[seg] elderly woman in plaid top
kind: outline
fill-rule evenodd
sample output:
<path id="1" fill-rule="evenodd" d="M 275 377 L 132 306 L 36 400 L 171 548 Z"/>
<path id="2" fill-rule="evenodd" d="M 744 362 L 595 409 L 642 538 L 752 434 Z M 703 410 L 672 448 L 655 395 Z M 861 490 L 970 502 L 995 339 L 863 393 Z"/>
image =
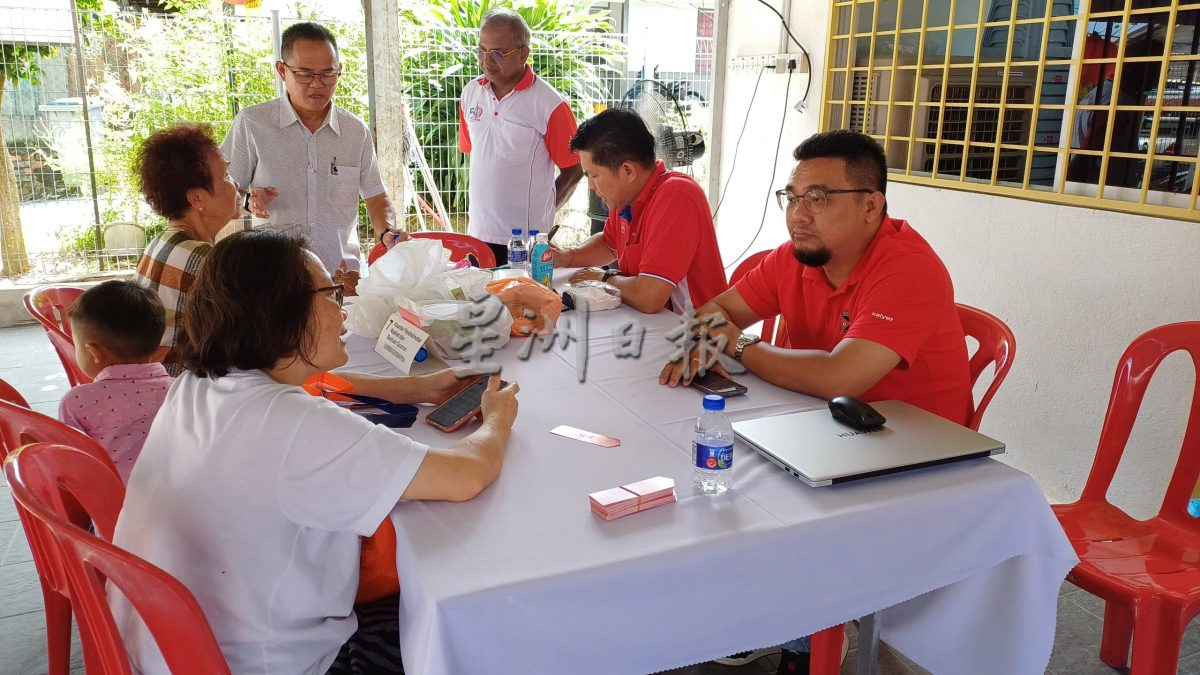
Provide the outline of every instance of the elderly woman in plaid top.
<path id="1" fill-rule="evenodd" d="M 168 221 L 168 228 L 149 243 L 138 264 L 134 281 L 158 294 L 166 312 L 166 326 L 156 358 L 163 360 L 171 375 L 177 375 L 180 369 L 174 354 L 177 318 L 181 316 L 198 269 L 210 250 L 217 233 L 240 213 L 240 193 L 227 171 L 227 165 L 207 126 L 182 124 L 152 133 L 140 150 L 138 160 L 141 190 L 149 205 Z"/>

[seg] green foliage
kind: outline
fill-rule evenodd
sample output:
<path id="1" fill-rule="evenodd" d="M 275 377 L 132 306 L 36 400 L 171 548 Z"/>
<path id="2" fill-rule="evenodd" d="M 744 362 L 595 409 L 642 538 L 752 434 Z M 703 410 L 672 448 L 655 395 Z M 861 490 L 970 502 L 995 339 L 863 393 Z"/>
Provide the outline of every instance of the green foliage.
<path id="1" fill-rule="evenodd" d="M 467 211 L 468 158 L 457 150 L 458 99 L 464 86 L 479 73 L 476 49 L 481 18 L 494 7 L 504 5 L 519 13 L 534 31 L 529 64 L 538 75 L 566 97 L 578 118 L 591 114 L 595 103 L 608 101 L 613 96 L 603 88 L 604 79 L 618 73 L 615 65 L 623 60 L 623 47 L 606 33 L 611 30 L 608 11 L 590 12 L 590 0 L 518 0 L 510 4 L 487 0 L 430 0 L 421 8 L 402 15 L 401 75 L 416 133 L 449 212 Z M 422 177 L 417 175 L 417 188 L 427 190 Z"/>
<path id="2" fill-rule="evenodd" d="M 42 71 L 39 61 L 41 57 L 53 56 L 56 52 L 56 48 L 51 46 L 28 46 L 9 43 L 5 43 L 0 46 L 0 86 L 5 80 L 14 84 L 21 80 L 27 80 L 35 85 L 39 84 Z"/>

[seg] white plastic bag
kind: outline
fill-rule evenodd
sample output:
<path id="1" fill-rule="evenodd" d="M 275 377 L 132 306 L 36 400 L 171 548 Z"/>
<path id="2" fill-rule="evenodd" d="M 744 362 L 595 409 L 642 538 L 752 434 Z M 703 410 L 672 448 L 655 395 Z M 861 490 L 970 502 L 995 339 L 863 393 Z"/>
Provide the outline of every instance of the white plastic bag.
<path id="1" fill-rule="evenodd" d="M 613 309 L 621 305 L 621 291 L 613 285 L 606 282 L 594 280 L 588 280 L 575 283 L 567 286 L 564 292 L 570 294 L 576 304 L 586 303 L 590 312 Z"/>
<path id="2" fill-rule="evenodd" d="M 400 305 L 413 311 L 417 304 L 433 301 L 451 301 L 483 295 L 491 278 L 490 271 L 473 268 L 456 269 L 448 263 L 448 253 L 437 239 L 414 238 L 397 244 L 371 265 L 369 275 L 358 284 L 358 298 L 347 307 L 347 327 L 356 334 L 371 339 L 377 338 L 388 318 Z"/>
<path id="3" fill-rule="evenodd" d="M 418 303 L 415 310 L 440 357 L 446 360 L 465 360 L 471 366 L 480 354 L 504 347 L 509 341 L 513 318 L 495 295 L 475 295 L 483 299 L 477 302 L 469 301 L 434 301 Z"/>

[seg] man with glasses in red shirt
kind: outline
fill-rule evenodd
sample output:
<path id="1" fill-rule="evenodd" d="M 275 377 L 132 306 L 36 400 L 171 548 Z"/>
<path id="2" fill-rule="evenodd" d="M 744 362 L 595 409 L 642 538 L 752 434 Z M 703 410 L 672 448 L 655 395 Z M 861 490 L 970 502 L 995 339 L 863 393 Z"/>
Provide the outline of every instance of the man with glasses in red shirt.
<path id="1" fill-rule="evenodd" d="M 860 132 L 842 130 L 813 135 L 792 153 L 798 162 L 786 186 L 775 194 L 785 215 L 790 238 L 737 283 L 698 310 L 699 317 L 721 313 L 729 322 L 711 332 L 728 338 L 725 353 L 763 379 L 778 386 L 827 399 L 846 394 L 869 401 L 899 399 L 965 425 L 971 411 L 971 395 L 965 337 L 956 310 L 950 276 L 931 246 L 905 222 L 887 215 L 885 154 L 877 142 Z M 792 675 L 808 672 L 808 637 L 784 643 L 778 673 Z M 775 315 L 783 317 L 774 346 L 742 330 Z M 683 361 L 665 365 L 659 381 L 670 386 L 689 382 L 697 363 L 695 355 L 685 378 Z M 725 665 L 742 665 L 779 649 L 762 649 L 719 660 Z"/>
<path id="2" fill-rule="evenodd" d="M 881 146 L 864 134 L 844 130 L 812 135 L 793 152 L 797 164 L 786 187 L 775 193 L 784 212 L 790 237 L 736 284 L 697 311 L 700 317 L 719 312 L 731 322 L 716 331 L 728 336 L 726 354 L 771 384 L 827 399 L 846 394 L 869 401 L 899 399 L 965 425 L 970 414 L 971 396 L 965 338 L 957 313 L 950 276 L 934 250 L 907 222 L 891 217 L 886 210 L 886 160 Z M 784 320 L 773 346 L 741 330 L 775 315 Z M 683 362 L 666 365 L 659 379 L 673 387 L 683 379 Z"/>
<path id="3" fill-rule="evenodd" d="M 459 150 L 470 155 L 468 233 L 487 243 L 501 265 L 507 261 L 507 245 L 512 229 L 550 231 L 556 211 L 568 200 L 582 176 L 578 157 L 568 147 L 577 125 L 568 102 L 555 89 L 535 74 L 528 64 L 532 33 L 522 17 L 510 9 L 498 7 L 484 15 L 476 50 L 482 75 L 470 81 L 461 93 L 459 116 Z"/>
<path id="4" fill-rule="evenodd" d="M 243 109 L 236 117 L 222 147 L 232 177 L 247 194 L 243 206 L 255 216 L 255 227 L 286 230 L 305 236 L 329 273 L 352 294 L 363 266 L 358 231 L 358 204 L 361 196 L 377 238 L 389 248 L 408 235 L 396 226 L 396 215 L 382 182 L 370 133 L 363 121 L 332 102 L 343 66 L 333 33 L 318 23 L 304 22 L 291 25 L 281 34 L 281 60 L 274 65 L 287 93 L 282 97 Z"/>

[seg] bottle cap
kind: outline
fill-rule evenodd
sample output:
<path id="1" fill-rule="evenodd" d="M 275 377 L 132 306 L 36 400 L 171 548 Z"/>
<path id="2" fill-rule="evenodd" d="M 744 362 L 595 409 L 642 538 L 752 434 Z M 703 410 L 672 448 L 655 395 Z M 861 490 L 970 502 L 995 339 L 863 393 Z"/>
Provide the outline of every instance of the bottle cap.
<path id="1" fill-rule="evenodd" d="M 530 228 L 529 233 L 531 237 L 536 237 L 539 233 L 540 231 L 536 229 L 531 229 Z"/>
<path id="2" fill-rule="evenodd" d="M 511 231 L 512 235 L 518 236 L 522 234 L 522 229 L 520 228 L 512 228 Z"/>
<path id="3" fill-rule="evenodd" d="M 718 395 L 711 394 L 704 396 L 703 405 L 703 409 L 708 410 L 723 411 L 725 407 L 725 398 Z"/>
<path id="4" fill-rule="evenodd" d="M 426 360 L 428 356 L 427 350 L 423 347 L 420 347 L 414 358 L 414 362 L 422 362 Z"/>

